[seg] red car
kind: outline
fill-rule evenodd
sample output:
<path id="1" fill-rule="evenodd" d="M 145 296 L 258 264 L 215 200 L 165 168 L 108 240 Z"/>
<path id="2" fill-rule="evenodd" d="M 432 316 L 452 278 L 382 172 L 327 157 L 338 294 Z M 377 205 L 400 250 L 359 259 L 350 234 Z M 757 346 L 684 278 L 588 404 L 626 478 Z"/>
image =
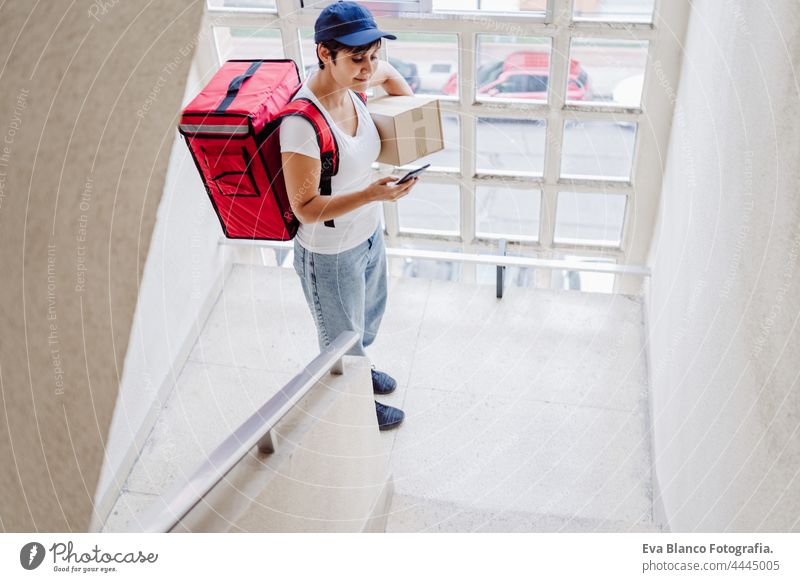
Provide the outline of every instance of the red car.
<path id="1" fill-rule="evenodd" d="M 484 65 L 478 68 L 476 79 L 478 94 L 493 97 L 546 101 L 549 79 L 549 54 L 544 52 L 526 51 L 518 51 L 508 55 L 504 61 L 498 61 Z M 593 97 L 587 73 L 576 60 L 571 60 L 567 96 L 567 101 L 589 100 Z M 458 88 L 457 74 L 453 74 L 443 88 L 443 94 L 456 96 Z"/>

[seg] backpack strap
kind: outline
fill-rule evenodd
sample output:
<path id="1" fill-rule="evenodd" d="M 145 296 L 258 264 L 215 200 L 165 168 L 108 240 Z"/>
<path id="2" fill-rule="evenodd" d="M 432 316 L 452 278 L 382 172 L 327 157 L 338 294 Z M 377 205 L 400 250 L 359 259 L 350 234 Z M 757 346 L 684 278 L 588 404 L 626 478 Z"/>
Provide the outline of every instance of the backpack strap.
<path id="1" fill-rule="evenodd" d="M 279 118 L 293 115 L 302 117 L 310 122 L 314 128 L 320 150 L 321 171 L 319 191 L 320 195 L 328 196 L 332 195 L 331 181 L 332 177 L 337 174 L 339 161 L 339 150 L 331 128 L 320 109 L 308 98 L 301 97 L 290 101 L 280 113 Z M 335 227 L 334 220 L 328 220 L 323 223 L 327 227 Z"/>

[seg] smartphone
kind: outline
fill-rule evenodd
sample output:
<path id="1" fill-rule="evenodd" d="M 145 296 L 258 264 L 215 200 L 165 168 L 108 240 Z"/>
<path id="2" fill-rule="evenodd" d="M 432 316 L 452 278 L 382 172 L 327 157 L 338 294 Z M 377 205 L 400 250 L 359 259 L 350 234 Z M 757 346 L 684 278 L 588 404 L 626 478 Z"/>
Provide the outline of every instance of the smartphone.
<path id="1" fill-rule="evenodd" d="M 419 168 L 413 170 L 409 172 L 398 181 L 395 185 L 399 185 L 404 183 L 419 175 L 431 165 L 427 164 Z"/>

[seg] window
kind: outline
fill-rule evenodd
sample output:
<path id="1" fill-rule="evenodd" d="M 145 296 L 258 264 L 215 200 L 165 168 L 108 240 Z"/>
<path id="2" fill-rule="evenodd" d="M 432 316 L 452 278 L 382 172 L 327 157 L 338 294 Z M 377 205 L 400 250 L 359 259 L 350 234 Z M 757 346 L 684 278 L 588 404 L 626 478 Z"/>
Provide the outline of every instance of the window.
<path id="1" fill-rule="evenodd" d="M 593 21 L 610 21 L 647 23 L 652 21 L 654 5 L 654 0 L 574 0 L 573 11 L 574 20 Z"/>
<path id="2" fill-rule="evenodd" d="M 214 9 L 241 10 L 253 10 L 276 11 L 276 4 L 275 0 L 208 0 L 208 7 Z"/>
<path id="3" fill-rule="evenodd" d="M 564 129 L 561 178 L 578 178 L 617 181 L 628 181 L 631 175 L 636 128 L 636 124 L 599 121 L 588 121 L 575 123 L 566 123 Z"/>
<path id="4" fill-rule="evenodd" d="M 515 173 L 539 176 L 543 176 L 546 145 L 546 121 L 539 119 L 496 118 L 482 117 L 477 120 L 476 142 L 477 146 L 477 172 L 482 173 L 493 173 L 506 175 L 510 173 Z"/>
<path id="5" fill-rule="evenodd" d="M 313 28 L 300 28 L 298 31 L 298 36 L 301 52 L 302 64 L 300 68 L 305 71 L 306 76 L 318 68 L 318 60 L 316 50 L 316 45 L 314 42 L 314 33 Z"/>
<path id="6" fill-rule="evenodd" d="M 387 245 L 442 245 L 465 252 L 484 252 L 498 238 L 507 238 L 521 255 L 549 259 L 624 262 L 631 253 L 627 243 L 643 244 L 653 225 L 640 220 L 625 223 L 635 187 L 637 196 L 657 196 L 636 184 L 637 177 L 656 170 L 651 163 L 642 170 L 643 159 L 657 159 L 664 152 L 667 117 L 646 117 L 652 64 L 659 64 L 658 75 L 677 82 L 676 72 L 660 64 L 677 62 L 677 55 L 671 39 L 673 32 L 663 27 L 664 18 L 655 18 L 656 0 L 377 0 L 365 4 L 375 13 L 380 27 L 397 35 L 397 40 L 385 41 L 381 55 L 399 71 L 417 95 L 435 95 L 440 101 L 445 149 L 409 165 L 431 164 L 412 194 L 386 207 Z M 318 69 L 312 26 L 317 11 L 332 0 L 303 0 L 286 4 L 270 0 L 208 0 L 218 58 L 296 58 L 303 77 Z M 615 276 L 566 269 L 550 278 L 542 269 L 519 269 L 522 282 L 573 288 L 613 288 Z M 474 278 L 483 268 L 452 270 Z M 660 11 L 676 10 L 672 2 L 658 2 Z M 433 13 L 426 19 L 414 14 L 426 11 Z M 571 21 L 562 17 L 571 7 Z M 291 14 L 279 13 L 291 4 Z"/>
<path id="7" fill-rule="evenodd" d="M 544 75 L 518 74 L 511 74 L 504 77 L 504 80 L 495 85 L 489 92 L 490 95 L 498 93 L 508 96 L 523 98 L 527 97 L 529 93 L 543 93 L 546 100 L 548 76 Z"/>
<path id="8" fill-rule="evenodd" d="M 536 269 L 528 267 L 507 266 L 505 274 L 505 283 L 507 287 L 512 285 L 519 287 L 536 287 Z M 476 272 L 477 284 L 496 286 L 496 267 L 485 265 L 476 265 Z M 524 255 L 529 258 L 538 258 L 534 255 Z"/>
<path id="9" fill-rule="evenodd" d="M 398 208 L 400 232 L 439 234 L 457 236 L 460 231 L 459 224 L 460 216 L 459 189 L 457 185 L 451 184 L 427 183 L 422 181 L 416 185 L 411 193 L 398 201 Z"/>
<path id="10" fill-rule="evenodd" d="M 478 237 L 503 238 L 514 240 L 531 241 L 538 240 L 540 216 L 541 191 L 537 190 L 498 185 L 499 186 L 477 186 L 476 191 L 476 233 Z"/>
<path id="11" fill-rule="evenodd" d="M 543 16 L 546 10 L 547 0 L 441 0 L 432 0 L 432 6 L 434 11 L 479 11 L 521 13 L 535 14 Z"/>
<path id="12" fill-rule="evenodd" d="M 387 41 L 388 60 L 404 78 L 415 94 L 434 94 L 445 95 L 448 83 L 457 76 L 458 64 L 458 37 L 454 34 L 441 34 L 410 32 L 393 32 L 398 39 Z M 455 95 L 457 91 L 452 91 L 449 95 Z"/>
<path id="13" fill-rule="evenodd" d="M 631 41 L 615 39 L 575 38 L 571 40 L 570 55 L 570 85 L 567 92 L 566 102 L 578 104 L 604 104 L 628 107 L 640 107 L 643 79 L 649 45 L 648 41 Z"/>
<path id="14" fill-rule="evenodd" d="M 550 59 L 551 43 L 550 39 L 541 37 L 519 37 L 478 34 L 477 43 L 478 57 L 475 77 L 476 81 L 475 92 L 478 100 L 510 99 L 543 102 L 548 101 L 548 81 L 550 73 Z"/>
<path id="15" fill-rule="evenodd" d="M 551 274 L 551 287 L 557 289 L 602 293 L 612 293 L 616 275 L 609 273 L 587 271 L 565 270 L 553 270 Z M 615 258 L 581 256 L 566 254 L 557 254 L 553 258 L 592 264 L 607 265 L 612 265 L 616 263 Z"/>
<path id="16" fill-rule="evenodd" d="M 586 244 L 598 246 L 620 246 L 625 209 L 626 199 L 624 195 L 592 193 L 562 192 L 558 193 L 554 242 L 564 244 Z"/>
<path id="17" fill-rule="evenodd" d="M 215 27 L 214 35 L 219 63 L 234 59 L 259 59 L 263 58 L 274 59 L 284 58 L 284 48 L 280 30 L 272 28 L 242 27 Z"/>
<path id="18" fill-rule="evenodd" d="M 444 149 L 424 157 L 414 162 L 412 167 L 418 167 L 422 165 L 430 163 L 433 167 L 433 171 L 438 170 L 458 171 L 460 167 L 460 127 L 457 115 L 442 113 L 442 124 L 444 144 Z"/>
<path id="19" fill-rule="evenodd" d="M 406 258 L 398 259 L 393 259 L 391 263 L 399 262 L 400 268 L 392 267 L 392 275 L 416 278 L 444 280 L 447 281 L 460 281 L 463 270 L 463 264 L 459 261 L 448 261 L 425 259 Z M 455 253 L 461 252 L 460 248 L 447 247 L 443 248 L 438 248 L 435 250 Z"/>

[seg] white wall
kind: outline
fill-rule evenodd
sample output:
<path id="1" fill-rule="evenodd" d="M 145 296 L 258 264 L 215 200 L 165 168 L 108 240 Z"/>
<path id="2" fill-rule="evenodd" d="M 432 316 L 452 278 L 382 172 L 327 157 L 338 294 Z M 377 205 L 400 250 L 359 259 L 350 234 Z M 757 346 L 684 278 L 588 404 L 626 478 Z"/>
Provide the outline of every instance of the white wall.
<path id="1" fill-rule="evenodd" d="M 4 267 L 0 307 L 0 380 L 3 426 L 0 436 L 0 519 L 3 531 L 85 531 L 90 525 L 95 494 L 135 312 L 137 297 L 167 173 L 169 150 L 155 146 L 167 129 L 172 136 L 173 112 L 179 108 L 190 63 L 175 60 L 198 31 L 204 7 L 194 0 L 168 2 L 32 2 L 13 0 L 0 3 L 0 169 L 0 262 Z M 160 88 L 146 115 L 137 116 L 153 87 Z"/>
<path id="2" fill-rule="evenodd" d="M 800 531 L 800 386 L 800 332 L 796 326 L 800 312 L 800 165 L 800 4 L 795 0 L 714 2 L 693 2 L 679 87 L 663 87 L 659 90 L 678 90 L 657 225 L 649 262 L 653 271 L 646 297 L 648 319 L 655 473 L 658 483 L 657 516 L 674 531 Z"/>
<path id="3" fill-rule="evenodd" d="M 213 304 L 231 264 L 232 248 L 217 245 L 222 231 L 185 142 L 177 133 L 178 118 L 163 139 L 160 147 L 171 148 L 167 177 L 140 289 L 121 384 L 107 443 L 106 457 L 96 495 L 99 516 L 104 517 L 112 506 L 136 456 L 152 427 L 157 413 L 171 390 Z M 205 84 L 216 69 L 206 28 L 201 35 L 182 103 L 187 104 Z"/>

